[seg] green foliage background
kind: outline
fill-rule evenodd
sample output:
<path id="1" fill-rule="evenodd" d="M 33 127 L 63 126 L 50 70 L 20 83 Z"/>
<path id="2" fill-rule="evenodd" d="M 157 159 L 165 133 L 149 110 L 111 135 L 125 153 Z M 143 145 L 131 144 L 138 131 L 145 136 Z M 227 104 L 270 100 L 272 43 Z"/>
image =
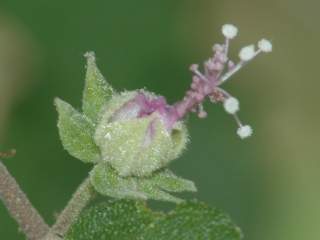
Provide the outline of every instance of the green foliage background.
<path id="1" fill-rule="evenodd" d="M 231 47 L 235 57 L 241 45 L 257 41 L 262 37 L 272 38 L 275 47 L 274 54 L 261 57 L 236 76 L 226 87 L 241 100 L 241 118 L 252 125 L 256 131 L 254 137 L 246 141 L 239 140 L 235 133 L 235 124 L 220 106 L 206 105 L 210 117 L 202 121 L 191 115 L 188 121 L 191 137 L 191 143 L 187 152 L 171 165 L 176 173 L 197 183 L 199 192 L 194 196 L 229 213 L 242 229 L 247 240 L 318 239 L 320 235 L 319 224 L 320 208 L 318 203 L 320 174 L 319 151 L 319 101 L 318 58 L 320 34 L 318 9 L 320 5 L 317 1 L 280 0 L 258 1 L 204 0 L 198 1 L 184 0 L 90 1 L 2 0 L 0 6 L 0 151 L 13 147 L 18 151 L 17 158 L 5 160 L 8 167 L 48 222 L 53 223 L 53 214 L 61 210 L 77 186 L 88 173 L 90 166 L 73 159 L 61 146 L 56 126 L 57 116 L 53 103 L 54 97 L 58 96 L 79 108 L 85 73 L 83 54 L 90 49 L 96 52 L 100 69 L 116 89 L 134 89 L 143 87 L 166 96 L 169 101 L 177 101 L 188 87 L 191 77 L 188 68 L 191 63 L 200 62 L 210 55 L 212 43 L 222 41 L 220 26 L 229 21 L 240 27 L 240 35 Z M 22 234 L 17 234 L 16 225 L 9 217 L 4 207 L 0 203 L 0 239 L 23 239 Z M 152 203 L 156 208 L 169 208 L 173 206 Z"/>

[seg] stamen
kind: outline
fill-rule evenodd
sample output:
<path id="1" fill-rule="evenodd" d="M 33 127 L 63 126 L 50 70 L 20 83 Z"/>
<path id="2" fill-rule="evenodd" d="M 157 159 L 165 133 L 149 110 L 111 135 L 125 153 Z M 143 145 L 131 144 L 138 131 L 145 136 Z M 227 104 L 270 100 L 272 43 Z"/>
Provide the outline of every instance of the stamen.
<path id="1" fill-rule="evenodd" d="M 238 126 L 237 133 L 240 138 L 243 139 L 250 137 L 253 133 L 253 131 L 251 127 L 252 126 L 247 125 L 243 125 L 239 118 L 237 114 L 233 114 L 234 118 L 235 119 Z"/>
<path id="2" fill-rule="evenodd" d="M 255 51 L 253 56 L 250 60 L 246 61 L 241 60 L 240 62 L 223 75 L 222 76 L 219 81 L 218 86 L 225 82 L 227 80 L 236 73 L 242 68 L 246 65 L 252 60 L 256 57 L 262 52 L 260 48 L 259 50 Z"/>
<path id="3" fill-rule="evenodd" d="M 229 48 L 229 42 L 230 42 L 228 38 L 226 38 L 225 41 L 225 52 L 224 50 L 225 54 L 226 58 L 228 56 Z"/>
<path id="4" fill-rule="evenodd" d="M 195 74 L 202 79 L 206 81 L 209 81 L 198 69 L 199 66 L 196 64 L 192 64 L 190 67 L 190 71 L 191 71 Z"/>
<path id="5" fill-rule="evenodd" d="M 236 114 L 239 110 L 239 101 L 219 86 L 229 79 L 242 68 L 261 53 L 267 53 L 272 51 L 272 44 L 268 39 L 263 39 L 258 42 L 258 47 L 256 50 L 254 45 L 250 45 L 241 49 L 239 53 L 240 61 L 235 63 L 229 59 L 228 55 L 230 47 L 230 41 L 238 34 L 238 29 L 234 26 L 230 24 L 227 24 L 222 27 L 222 32 L 225 37 L 225 41 L 224 44 L 215 44 L 212 49 L 213 49 L 214 55 L 204 62 L 204 74 L 199 71 L 199 65 L 195 64 L 191 65 L 190 69 L 194 74 L 190 90 L 186 92 L 183 100 L 178 102 L 173 105 L 174 112 L 176 115 L 173 119 L 178 120 L 182 119 L 188 112 L 198 112 L 198 116 L 203 119 L 208 114 L 204 111 L 202 103 L 208 97 L 212 103 L 222 102 L 225 110 L 233 116 L 238 126 L 238 134 L 241 138 L 245 138 L 251 136 L 253 131 L 251 127 L 247 125 L 243 126 L 237 114 Z"/>
<path id="6" fill-rule="evenodd" d="M 239 128 L 243 126 L 243 125 L 237 114 L 233 114 L 233 116 Z"/>
<path id="7" fill-rule="evenodd" d="M 245 62 L 241 61 L 230 70 L 223 75 L 222 76 L 219 81 L 218 85 L 221 85 L 223 83 L 236 73 L 245 65 Z"/>

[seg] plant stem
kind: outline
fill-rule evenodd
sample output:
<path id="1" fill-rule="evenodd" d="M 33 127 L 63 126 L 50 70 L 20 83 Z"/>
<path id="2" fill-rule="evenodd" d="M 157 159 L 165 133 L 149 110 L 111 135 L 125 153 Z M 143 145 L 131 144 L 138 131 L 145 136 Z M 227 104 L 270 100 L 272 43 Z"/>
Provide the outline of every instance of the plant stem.
<path id="1" fill-rule="evenodd" d="M 80 186 L 73 195 L 71 199 L 65 208 L 59 216 L 56 222 L 52 227 L 48 236 L 47 237 L 50 235 L 54 235 L 62 237 L 66 234 L 70 226 L 72 225 L 79 215 L 84 207 L 86 207 L 89 202 L 96 196 L 96 194 L 91 184 L 89 177 L 80 185 Z M 47 238 L 45 239 L 49 239 L 51 238 Z"/>
<path id="2" fill-rule="evenodd" d="M 15 179 L 11 175 L 8 171 L 4 165 L 0 160 L 0 198 L 4 203 L 10 214 L 17 222 L 22 230 L 29 240 L 37 240 L 41 239 L 46 235 L 49 230 L 48 225 L 44 221 L 38 212 L 32 205 L 27 197 L 21 189 Z"/>

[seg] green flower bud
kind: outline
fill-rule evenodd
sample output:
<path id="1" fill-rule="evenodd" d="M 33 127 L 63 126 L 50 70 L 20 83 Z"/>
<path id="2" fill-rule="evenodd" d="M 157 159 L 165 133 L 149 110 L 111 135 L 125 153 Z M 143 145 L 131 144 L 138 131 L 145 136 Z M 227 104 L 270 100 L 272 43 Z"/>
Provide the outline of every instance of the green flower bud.
<path id="1" fill-rule="evenodd" d="M 165 166 L 171 161 L 179 156 L 185 148 L 188 138 L 186 127 L 181 121 L 175 122 L 170 121 L 170 114 L 168 114 L 167 104 L 164 99 L 146 91 L 134 91 L 132 92 L 124 92 L 120 94 L 115 94 L 107 104 L 102 111 L 101 119 L 97 126 L 94 139 L 101 152 L 102 160 L 108 162 L 122 176 L 148 176 L 153 172 Z"/>

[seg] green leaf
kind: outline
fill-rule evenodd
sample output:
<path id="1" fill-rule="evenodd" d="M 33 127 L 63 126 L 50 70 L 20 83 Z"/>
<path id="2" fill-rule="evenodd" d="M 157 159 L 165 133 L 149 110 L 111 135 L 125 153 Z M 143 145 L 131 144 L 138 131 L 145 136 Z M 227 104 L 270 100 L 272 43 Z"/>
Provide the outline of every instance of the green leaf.
<path id="1" fill-rule="evenodd" d="M 92 123 L 98 123 L 99 113 L 102 107 L 111 97 L 113 93 L 113 89 L 107 82 L 99 70 L 96 64 L 94 52 L 89 52 L 84 55 L 87 59 L 87 69 L 85 82 L 85 86 L 84 90 L 83 95 L 82 109 L 84 114 L 94 122 Z"/>
<path id="2" fill-rule="evenodd" d="M 141 235 L 140 240 L 145 239 L 170 240 L 200 240 L 204 239 L 209 240 L 237 240 L 242 239 L 242 234 L 239 228 L 234 225 L 229 217 L 223 212 L 215 208 L 212 208 L 203 203 L 200 203 L 196 201 L 188 202 L 178 205 L 177 208 L 165 216 L 157 220 L 148 227 L 145 232 Z"/>
<path id="3" fill-rule="evenodd" d="M 85 162 L 98 162 L 100 159 L 100 155 L 98 147 L 95 144 L 93 138 L 94 131 L 94 127 L 92 123 L 85 117 L 66 102 L 56 97 L 55 104 L 59 115 L 58 122 L 58 127 L 60 136 L 63 146 L 69 153 L 71 155 Z"/>
<path id="4" fill-rule="evenodd" d="M 98 192 L 103 195 L 121 199 L 122 198 L 141 199 L 143 200 L 150 199 L 166 201 L 178 203 L 184 200 L 175 197 L 168 193 L 169 192 L 197 191 L 193 182 L 188 180 L 183 179 L 176 176 L 169 170 L 164 170 L 153 173 L 150 177 L 121 177 L 107 162 L 101 162 L 94 167 L 90 174 L 92 184 L 96 190 Z"/>
<path id="5" fill-rule="evenodd" d="M 121 200 L 116 201 L 112 200 L 104 203 L 100 203 L 85 210 L 70 229 L 65 240 L 148 240 L 239 240 L 243 238 L 240 229 L 234 225 L 229 217 L 220 210 L 195 201 L 180 204 L 173 210 L 166 214 L 149 210 L 141 201 Z"/>
<path id="6" fill-rule="evenodd" d="M 138 239 L 141 234 L 146 228 L 157 216 L 149 210 L 140 202 L 122 200 L 120 201 L 111 201 L 99 204 L 90 208 L 83 212 L 81 216 L 71 228 L 65 239 L 68 240 L 131 240 Z"/>

